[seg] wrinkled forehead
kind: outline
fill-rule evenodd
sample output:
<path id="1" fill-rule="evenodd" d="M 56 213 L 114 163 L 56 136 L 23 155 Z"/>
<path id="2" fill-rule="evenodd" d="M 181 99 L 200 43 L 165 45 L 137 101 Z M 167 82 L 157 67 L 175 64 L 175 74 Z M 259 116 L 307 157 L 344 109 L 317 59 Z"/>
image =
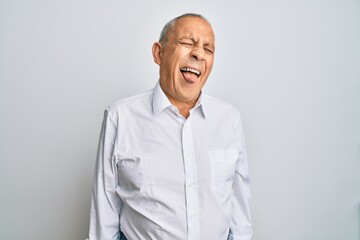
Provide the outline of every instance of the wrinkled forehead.
<path id="1" fill-rule="evenodd" d="M 180 19 L 175 22 L 172 30 L 170 35 L 172 35 L 175 39 L 183 37 L 201 38 L 207 42 L 214 44 L 215 42 L 215 35 L 211 26 L 209 22 L 203 18 L 199 17 L 187 16 L 189 17 L 184 17 Z"/>

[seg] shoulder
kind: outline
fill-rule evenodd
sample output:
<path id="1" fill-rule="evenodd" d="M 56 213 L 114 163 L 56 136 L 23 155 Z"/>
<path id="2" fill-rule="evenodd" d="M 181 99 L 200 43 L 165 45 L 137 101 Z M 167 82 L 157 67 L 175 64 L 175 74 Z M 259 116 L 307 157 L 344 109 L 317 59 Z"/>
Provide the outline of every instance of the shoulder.
<path id="1" fill-rule="evenodd" d="M 235 107 L 230 103 L 224 100 L 217 98 L 205 94 L 203 95 L 204 103 L 206 106 L 207 109 L 208 107 L 210 111 L 225 113 L 239 114 L 239 112 L 237 108 Z"/>
<path id="2" fill-rule="evenodd" d="M 151 101 L 152 103 L 153 90 L 149 90 L 149 91 L 128 97 L 119 100 L 111 104 L 107 107 L 106 106 L 105 111 L 110 118 L 116 119 L 119 115 L 130 114 L 138 112 L 145 112 L 151 110 Z"/>
<path id="3" fill-rule="evenodd" d="M 236 126 L 240 124 L 241 126 L 241 118 L 240 113 L 236 107 L 232 104 L 224 100 L 217 98 L 204 94 L 203 98 L 206 115 L 210 117 L 211 119 L 220 121 L 221 122 L 225 124 L 227 123 L 235 127 Z"/>

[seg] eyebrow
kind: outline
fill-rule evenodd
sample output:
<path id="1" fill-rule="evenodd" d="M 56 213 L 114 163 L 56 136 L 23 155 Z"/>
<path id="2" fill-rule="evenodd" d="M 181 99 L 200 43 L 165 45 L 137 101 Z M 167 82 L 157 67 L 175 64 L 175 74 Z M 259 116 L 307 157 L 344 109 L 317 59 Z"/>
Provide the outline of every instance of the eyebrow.
<path id="1" fill-rule="evenodd" d="M 182 37 L 177 40 L 181 40 L 179 41 L 183 40 L 193 40 L 191 41 L 196 42 L 195 38 L 190 36 L 191 37 Z"/>
<path id="2" fill-rule="evenodd" d="M 177 41 L 186 40 L 190 40 L 194 42 L 195 43 L 197 42 L 195 38 L 192 36 L 184 36 L 186 37 L 182 37 L 177 40 Z M 215 45 L 212 43 L 204 43 L 204 46 L 207 46 L 215 49 Z"/>
<path id="3" fill-rule="evenodd" d="M 204 46 L 207 46 L 215 49 L 215 45 L 211 43 L 205 43 Z"/>

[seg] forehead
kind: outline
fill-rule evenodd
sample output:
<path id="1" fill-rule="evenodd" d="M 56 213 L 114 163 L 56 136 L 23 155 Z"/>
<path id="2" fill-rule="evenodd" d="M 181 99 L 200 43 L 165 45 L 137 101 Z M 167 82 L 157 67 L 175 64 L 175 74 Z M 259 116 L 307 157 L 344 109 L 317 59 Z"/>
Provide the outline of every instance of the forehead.
<path id="1" fill-rule="evenodd" d="M 201 38 L 206 41 L 209 42 L 214 43 L 215 39 L 214 33 L 212 28 L 210 24 L 205 20 L 199 17 L 184 17 L 178 20 L 177 20 L 174 26 L 173 31 L 173 37 L 175 38 L 188 37 L 197 38 L 195 39 Z"/>

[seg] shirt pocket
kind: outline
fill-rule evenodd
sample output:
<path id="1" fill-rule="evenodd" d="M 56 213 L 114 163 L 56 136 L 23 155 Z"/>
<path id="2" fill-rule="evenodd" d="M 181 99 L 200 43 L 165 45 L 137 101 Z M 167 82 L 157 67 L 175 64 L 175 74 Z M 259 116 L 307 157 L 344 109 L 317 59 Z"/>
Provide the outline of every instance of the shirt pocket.
<path id="1" fill-rule="evenodd" d="M 121 197 L 130 197 L 134 195 L 140 191 L 143 183 L 143 171 L 142 162 L 139 157 L 122 157 L 117 160 L 116 164 L 117 176 L 117 191 Z"/>
<path id="2" fill-rule="evenodd" d="M 222 150 L 213 150 L 208 152 L 211 169 L 211 189 L 215 191 L 220 193 L 224 193 L 228 192 L 231 188 L 234 179 L 235 173 L 235 164 L 238 157 L 238 153 L 236 149 L 226 149 Z"/>

